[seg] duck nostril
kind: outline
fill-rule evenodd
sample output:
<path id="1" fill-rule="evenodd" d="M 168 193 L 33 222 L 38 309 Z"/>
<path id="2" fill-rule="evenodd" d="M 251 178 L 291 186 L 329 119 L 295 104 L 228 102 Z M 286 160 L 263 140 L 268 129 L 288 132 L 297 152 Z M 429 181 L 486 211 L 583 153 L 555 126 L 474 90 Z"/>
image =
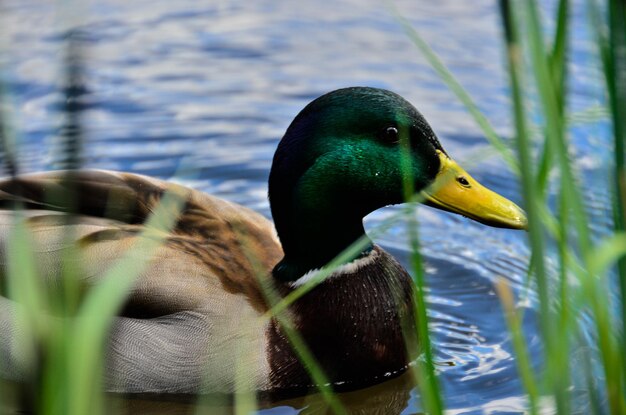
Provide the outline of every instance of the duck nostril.
<path id="1" fill-rule="evenodd" d="M 470 187 L 470 184 L 468 180 L 463 176 L 460 176 L 455 180 L 465 187 Z"/>

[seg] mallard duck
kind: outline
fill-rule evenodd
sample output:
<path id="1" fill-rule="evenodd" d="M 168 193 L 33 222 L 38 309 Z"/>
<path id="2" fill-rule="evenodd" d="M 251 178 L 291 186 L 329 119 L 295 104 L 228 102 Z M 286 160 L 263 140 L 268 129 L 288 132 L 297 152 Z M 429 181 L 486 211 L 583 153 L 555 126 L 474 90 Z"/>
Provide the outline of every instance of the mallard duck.
<path id="1" fill-rule="evenodd" d="M 358 239 L 366 236 L 362 218 L 378 208 L 405 202 L 403 173 L 416 192 L 421 193 L 428 204 L 497 227 L 524 229 L 526 217 L 517 205 L 483 187 L 449 157 L 426 120 L 412 105 L 394 92 L 366 87 L 352 87 L 329 92 L 308 104 L 294 119 L 276 149 L 269 179 L 269 197 L 274 225 L 263 216 L 245 207 L 175 184 L 135 174 L 106 171 L 48 172 L 22 176 L 0 182 L 0 199 L 3 209 L 0 218 L 0 247 L 3 259 L 13 215 L 9 207 L 18 200 L 25 209 L 26 224 L 31 231 L 41 277 L 52 286 L 60 277 L 61 263 L 68 233 L 75 238 L 79 251 L 75 258 L 83 284 L 94 285 L 116 259 L 132 247 L 140 230 L 166 190 L 185 195 L 185 204 L 176 224 L 136 281 L 113 325 L 107 348 L 105 379 L 107 390 L 129 393 L 169 393 L 234 392 L 237 367 L 244 367 L 250 387 L 258 391 L 307 390 L 313 383 L 306 368 L 300 363 L 278 320 L 260 318 L 270 307 L 259 284 L 269 282 L 282 297 L 303 284 Z M 407 368 L 408 356 L 400 321 L 407 321 L 413 333 L 412 280 L 406 270 L 388 253 L 371 241 L 358 253 L 346 260 L 322 282 L 287 308 L 290 318 L 328 378 L 337 387 L 352 389 L 379 382 L 401 373 Z M 2 296 L 0 306 L 0 369 L 2 377 L 19 377 L 20 363 L 12 355 L 10 340 L 18 331 L 11 323 L 14 302 Z M 63 202 L 49 203 L 47 196 L 70 184 L 78 196 L 72 221 L 63 220 Z"/>

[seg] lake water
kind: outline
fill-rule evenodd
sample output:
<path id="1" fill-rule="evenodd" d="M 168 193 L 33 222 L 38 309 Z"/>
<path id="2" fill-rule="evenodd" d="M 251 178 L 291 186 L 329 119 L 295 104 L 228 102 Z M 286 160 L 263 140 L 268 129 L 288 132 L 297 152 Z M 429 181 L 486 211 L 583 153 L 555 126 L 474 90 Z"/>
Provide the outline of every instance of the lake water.
<path id="1" fill-rule="evenodd" d="M 60 90 L 65 22 L 79 20 L 88 34 L 85 53 L 90 106 L 84 115 L 88 135 L 84 150 L 86 167 L 131 171 L 168 179 L 183 169 L 176 181 L 256 209 L 269 216 L 266 182 L 274 149 L 290 121 L 311 99 L 336 88 L 358 85 L 381 87 L 396 91 L 414 104 L 430 122 L 447 151 L 484 184 L 521 205 L 518 181 L 489 147 L 476 124 L 421 57 L 383 2 L 370 0 L 312 1 L 218 1 L 108 0 L 86 3 L 12 0 L 0 4 L 0 73 L 7 83 L 11 120 L 20 142 L 20 171 L 52 170 L 57 162 Z M 524 395 L 494 282 L 504 277 L 514 289 L 525 312 L 524 325 L 535 366 L 541 365 L 534 293 L 523 290 L 529 254 L 525 232 L 488 228 L 464 218 L 419 206 L 420 231 L 427 263 L 431 324 L 441 381 L 449 414 L 515 414 L 524 411 Z M 445 0 L 435 2 L 402 0 L 396 4 L 460 80 L 503 137 L 509 137 L 511 123 L 497 2 Z M 576 127 L 572 136 L 573 157 L 585 183 L 604 183 L 600 186 L 590 186 L 586 195 L 593 217 L 594 230 L 598 235 L 608 232 L 611 214 L 604 165 L 611 151 L 605 121 Z M 599 102 L 599 82 L 581 5 L 575 3 L 571 105 L 577 112 Z M 417 389 L 402 379 L 348 398 L 355 413 L 409 414 L 421 411 Z M 407 264 L 406 227 L 400 223 L 376 241 Z M 259 413 L 278 414 L 316 413 L 316 400 L 275 403 Z M 156 402 L 136 400 L 127 405 L 149 413 L 176 413 L 165 397 Z M 369 215 L 365 224 L 370 229 L 398 208 L 387 208 Z M 544 11 L 552 11 L 554 4 L 544 4 Z M 583 402 L 576 409 L 586 414 Z"/>

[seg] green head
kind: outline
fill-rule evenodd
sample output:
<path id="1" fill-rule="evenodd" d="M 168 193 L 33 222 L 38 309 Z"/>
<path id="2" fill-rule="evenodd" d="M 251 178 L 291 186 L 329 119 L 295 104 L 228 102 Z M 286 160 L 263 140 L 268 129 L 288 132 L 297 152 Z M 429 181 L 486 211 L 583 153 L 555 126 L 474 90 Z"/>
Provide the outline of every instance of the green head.
<path id="1" fill-rule="evenodd" d="M 355 87 L 333 91 L 314 100 L 301 111 L 290 125 L 279 145 L 274 158 L 269 181 L 269 194 L 273 217 L 286 257 L 276 269 L 283 268 L 283 274 L 296 274 L 322 266 L 364 234 L 362 220 L 365 215 L 383 206 L 405 202 L 405 184 L 407 178 L 416 192 L 429 187 L 440 174 L 448 158 L 434 133 L 424 118 L 411 104 L 395 93 L 375 88 Z M 297 278 L 301 275 L 285 275 L 286 279 Z"/>

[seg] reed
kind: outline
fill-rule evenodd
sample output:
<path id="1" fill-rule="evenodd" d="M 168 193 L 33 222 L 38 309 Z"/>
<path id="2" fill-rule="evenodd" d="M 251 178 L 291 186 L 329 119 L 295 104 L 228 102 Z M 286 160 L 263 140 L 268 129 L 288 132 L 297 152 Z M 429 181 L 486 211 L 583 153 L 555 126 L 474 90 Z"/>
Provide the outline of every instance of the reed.
<path id="1" fill-rule="evenodd" d="M 528 395 L 528 410 L 534 414 L 543 410 L 539 402 L 553 402 L 555 413 L 568 414 L 573 410 L 571 390 L 575 347 L 587 347 L 598 352 L 586 355 L 593 361 L 583 364 L 583 376 L 590 381 L 599 367 L 605 377 L 598 388 L 588 380 L 588 403 L 593 413 L 621 414 L 626 410 L 624 399 L 625 363 L 623 358 L 626 308 L 626 268 L 624 244 L 625 201 L 624 142 L 626 135 L 626 83 L 623 76 L 626 71 L 626 20 L 623 2 L 609 0 L 606 11 L 593 0 L 587 1 L 587 9 L 600 58 L 598 64 L 603 70 L 609 109 L 600 111 L 610 115 L 613 127 L 615 155 L 611 169 L 613 176 L 614 234 L 603 240 L 592 234 L 578 174 L 570 157 L 569 131 L 572 123 L 586 118 L 570 112 L 567 106 L 569 90 L 567 69 L 572 6 L 568 0 L 560 0 L 554 18 L 556 28 L 553 34 L 546 34 L 536 1 L 501 0 L 499 4 L 502 20 L 507 70 L 509 75 L 517 161 L 511 164 L 500 140 L 494 141 L 494 133 L 471 100 L 414 29 L 402 21 L 405 30 L 448 87 L 458 95 L 494 147 L 503 154 L 511 166 L 517 165 L 529 222 L 528 239 L 532 252 L 529 270 L 532 285 L 538 292 L 539 321 L 543 346 L 542 366 L 537 373 L 531 365 L 520 322 L 521 310 L 517 310 L 512 292 L 503 280 L 497 284 L 517 357 L 518 369 Z M 550 177 L 558 177 L 557 207 L 552 211 L 546 200 Z M 582 318 L 589 314 L 593 321 L 592 344 L 584 344 L 585 330 Z M 550 256 L 558 259 L 559 271 L 554 274 L 547 271 L 544 259 Z M 606 298 L 616 283 L 620 286 L 615 301 Z M 621 311 L 616 318 L 612 311 L 617 305 Z M 536 106 L 537 112 L 529 111 Z"/>
<path id="2" fill-rule="evenodd" d="M 515 136 L 512 142 L 500 138 L 476 104 L 410 23 L 390 3 L 390 7 L 405 32 L 446 84 L 466 106 L 493 147 L 519 176 L 529 221 L 528 242 L 532 252 L 529 268 L 529 285 L 537 290 L 539 320 L 543 351 L 541 369 L 533 368 L 521 324 L 522 313 L 511 289 L 503 280 L 496 284 L 510 332 L 518 370 L 527 393 L 529 413 L 542 413 L 542 402 L 553 402 L 556 414 L 572 413 L 573 353 L 577 347 L 589 347 L 588 361 L 578 367 L 586 380 L 590 413 L 626 414 L 626 360 L 623 356 L 626 344 L 626 161 L 624 157 L 626 134 L 626 8 L 620 0 L 609 0 L 606 9 L 592 0 L 586 3 L 604 80 L 608 108 L 593 106 L 578 115 L 568 109 L 568 64 L 572 5 L 569 0 L 559 0 L 554 18 L 556 30 L 547 35 L 535 0 L 501 0 L 499 4 L 502 20 L 506 68 L 509 76 Z M 23 391 L 23 402 L 32 402 L 30 409 L 43 414 L 107 413 L 110 407 L 103 394 L 101 380 L 105 336 L 132 283 L 174 223 L 185 195 L 168 194 L 152 217 L 138 247 L 114 264 L 101 283 L 83 294 L 69 260 L 74 251 L 68 250 L 62 288 L 53 292 L 43 287 L 35 269 L 29 236 L 16 205 L 15 230 L 10 241 L 6 293 L 23 306 L 17 310 L 15 324 L 22 334 L 15 341 L 32 376 L 31 389 Z M 614 233 L 603 239 L 592 233 L 578 173 L 570 156 L 569 132 L 574 123 L 594 122 L 608 114 L 612 122 L 615 156 L 612 161 Z M 408 225 L 412 269 L 416 285 L 414 305 L 422 356 L 412 370 L 418 382 L 423 409 L 432 414 L 444 413 L 445 405 L 434 364 L 424 295 L 428 282 L 423 270 L 415 212 L 412 207 L 398 212 L 369 232 L 374 238 L 402 220 Z M 263 318 L 278 318 L 298 355 L 305 363 L 331 413 L 348 413 L 339 396 L 328 385 L 325 375 L 284 312 L 287 307 L 330 275 L 337 266 L 364 248 L 365 240 L 358 241 L 327 265 L 315 277 L 283 299 L 266 286 L 266 297 L 272 308 Z M 83 136 L 80 102 L 85 87 L 82 83 L 80 34 L 70 33 L 66 57 L 65 124 L 61 131 L 59 166 L 70 170 L 80 168 Z M 0 107 L 0 150 L 6 175 L 15 176 L 19 170 L 14 134 L 7 126 L 6 112 Z M 254 394 L 237 394 L 233 411 L 243 414 L 257 409 Z M 547 201 L 552 177 L 558 177 L 557 208 L 552 210 Z M 587 315 L 592 316 L 593 332 L 587 337 L 581 320 Z M 546 267 L 546 257 L 556 258 L 559 272 L 551 273 Z M 405 182 L 407 202 L 416 202 L 410 184 Z M 241 369 L 237 382 L 246 383 L 245 367 Z M 597 369 L 603 373 L 602 383 L 593 382 Z M 619 286 L 614 298 L 607 301 L 607 293 Z M 53 309 L 55 318 L 40 312 Z M 73 199 L 72 191 L 60 197 Z M 0 84 L 0 100 L 5 96 Z M 204 413 L 199 404 L 197 413 Z"/>

